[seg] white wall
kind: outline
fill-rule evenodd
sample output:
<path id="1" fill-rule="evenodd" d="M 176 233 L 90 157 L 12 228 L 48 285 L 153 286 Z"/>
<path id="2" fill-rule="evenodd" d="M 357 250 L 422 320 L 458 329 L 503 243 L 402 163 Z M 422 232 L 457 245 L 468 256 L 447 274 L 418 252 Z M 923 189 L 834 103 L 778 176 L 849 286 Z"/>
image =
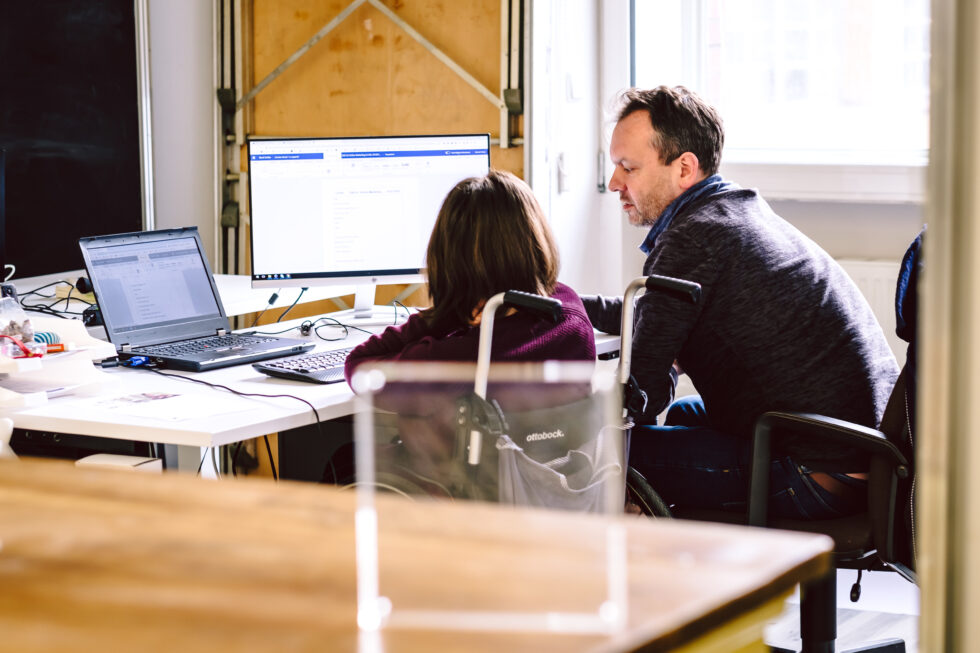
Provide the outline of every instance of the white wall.
<path id="1" fill-rule="evenodd" d="M 217 29 L 213 2 L 202 0 L 149 0 L 149 13 L 150 83 L 155 229 L 197 225 L 213 268 L 217 260 L 217 240 L 219 207 L 217 106 L 215 72 L 215 42 Z"/>
<path id="2" fill-rule="evenodd" d="M 561 280 L 582 293 L 621 293 L 620 256 L 621 221 L 607 209 L 611 194 L 600 193 L 597 187 L 600 180 L 598 160 L 604 149 L 601 144 L 602 60 L 597 56 L 600 3 L 596 0 L 539 0 L 531 4 L 531 30 L 530 101 L 528 127 L 528 179 L 551 222 L 562 256 Z"/>

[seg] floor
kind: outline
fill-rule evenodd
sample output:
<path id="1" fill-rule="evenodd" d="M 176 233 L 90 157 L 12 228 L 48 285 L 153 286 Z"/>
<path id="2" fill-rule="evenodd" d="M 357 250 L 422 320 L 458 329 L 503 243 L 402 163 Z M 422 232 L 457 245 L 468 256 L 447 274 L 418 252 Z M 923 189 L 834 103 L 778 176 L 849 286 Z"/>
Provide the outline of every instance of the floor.
<path id="1" fill-rule="evenodd" d="M 861 597 L 857 603 L 852 603 L 849 598 L 851 587 L 856 579 L 856 571 L 840 570 L 838 574 L 838 630 L 837 651 L 844 651 L 891 638 L 899 638 L 905 641 L 907 653 L 918 653 L 919 588 L 894 573 L 886 572 L 863 573 L 861 581 Z M 799 651 L 800 646 L 798 602 L 798 594 L 788 600 L 784 613 L 774 622 L 767 627 L 765 638 L 768 645 Z"/>

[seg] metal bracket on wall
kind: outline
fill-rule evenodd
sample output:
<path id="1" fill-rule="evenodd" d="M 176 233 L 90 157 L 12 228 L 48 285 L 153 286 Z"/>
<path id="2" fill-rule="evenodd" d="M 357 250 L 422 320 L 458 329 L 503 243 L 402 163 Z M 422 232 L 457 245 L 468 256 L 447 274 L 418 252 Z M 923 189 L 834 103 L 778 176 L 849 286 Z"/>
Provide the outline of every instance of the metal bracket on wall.
<path id="1" fill-rule="evenodd" d="M 369 4 L 379 11 L 432 54 L 502 112 L 507 113 L 507 106 L 502 99 L 484 86 L 473 76 L 379 0 L 355 0 L 324 26 L 305 43 L 286 59 L 237 102 L 236 109 L 240 110 L 250 102 L 267 86 L 304 55 L 320 40 L 345 20 L 358 8 L 365 3 Z M 509 138 L 505 136 L 501 142 L 508 142 Z"/>

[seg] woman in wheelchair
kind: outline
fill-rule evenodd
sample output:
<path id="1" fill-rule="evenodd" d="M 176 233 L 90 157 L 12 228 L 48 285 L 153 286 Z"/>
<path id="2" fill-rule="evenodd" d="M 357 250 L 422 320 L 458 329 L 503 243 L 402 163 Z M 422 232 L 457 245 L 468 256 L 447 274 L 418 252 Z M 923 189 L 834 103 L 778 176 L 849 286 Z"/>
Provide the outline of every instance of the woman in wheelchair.
<path id="1" fill-rule="evenodd" d="M 410 316 L 404 324 L 389 327 L 354 349 L 347 358 L 345 372 L 349 384 L 357 367 L 373 361 L 443 361 L 476 362 L 478 352 L 481 312 L 486 302 L 497 293 L 514 290 L 550 297 L 561 301 L 561 312 L 556 322 L 537 312 L 516 308 L 501 309 L 493 325 L 491 361 L 595 361 L 594 331 L 576 291 L 557 281 L 559 256 L 552 233 L 541 208 L 527 184 L 507 171 L 491 171 L 487 176 L 463 179 L 446 195 L 427 247 L 426 273 L 432 306 Z M 399 444 L 389 454 L 413 456 L 420 467 L 435 467 L 453 455 L 452 420 L 455 410 L 453 393 L 444 388 L 427 392 L 417 387 L 399 393 L 395 387 L 385 387 L 384 408 L 398 413 Z M 510 392 L 508 398 L 498 397 L 502 404 L 545 400 L 538 393 L 533 398 Z"/>

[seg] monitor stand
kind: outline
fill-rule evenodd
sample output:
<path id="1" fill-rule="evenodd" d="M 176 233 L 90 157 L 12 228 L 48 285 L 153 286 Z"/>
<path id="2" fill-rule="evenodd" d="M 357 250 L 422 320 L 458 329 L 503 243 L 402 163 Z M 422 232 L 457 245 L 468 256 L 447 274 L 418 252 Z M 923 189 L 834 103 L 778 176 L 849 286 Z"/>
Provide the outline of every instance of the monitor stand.
<path id="1" fill-rule="evenodd" d="M 376 286 L 372 284 L 356 285 L 354 308 L 330 313 L 326 317 L 333 318 L 344 324 L 357 327 L 368 326 L 389 326 L 403 323 L 408 317 L 405 309 L 396 305 L 374 305 Z"/>

